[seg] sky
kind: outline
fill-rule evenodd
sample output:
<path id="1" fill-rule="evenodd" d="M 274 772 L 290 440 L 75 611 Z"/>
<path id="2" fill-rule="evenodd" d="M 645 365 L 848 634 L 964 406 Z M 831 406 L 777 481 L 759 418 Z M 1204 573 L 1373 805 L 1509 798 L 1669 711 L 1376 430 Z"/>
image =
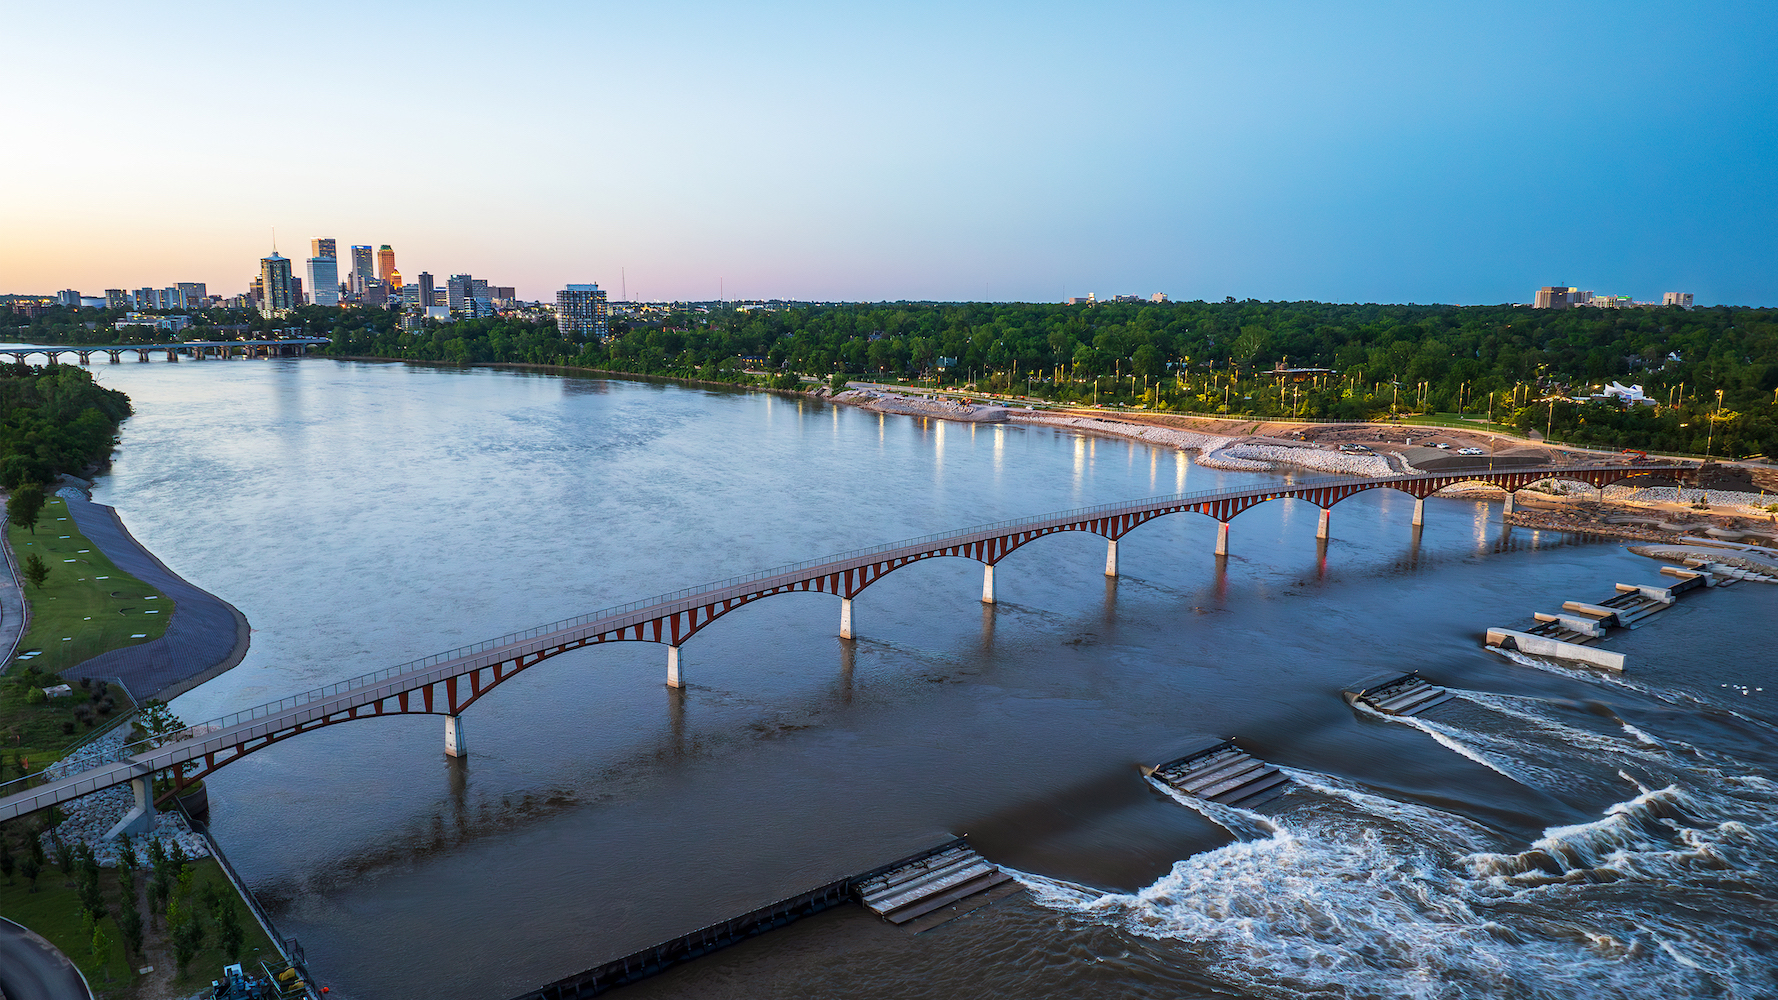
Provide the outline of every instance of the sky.
<path id="1" fill-rule="evenodd" d="M 3 9 L 9 42 L 0 75 L 0 293 L 41 293 L 205 281 L 212 293 L 242 293 L 272 246 L 301 263 L 313 235 L 394 248 L 403 275 L 469 273 L 547 300 L 566 282 L 593 282 L 631 299 L 1055 300 L 1090 293 L 1366 302 L 1528 303 L 1538 286 L 1557 283 L 1645 300 L 1689 290 L 1700 304 L 1778 305 L 1778 4 L 1222 2 L 981 3 L 389 2 L 254 4 L 11 0 Z"/>

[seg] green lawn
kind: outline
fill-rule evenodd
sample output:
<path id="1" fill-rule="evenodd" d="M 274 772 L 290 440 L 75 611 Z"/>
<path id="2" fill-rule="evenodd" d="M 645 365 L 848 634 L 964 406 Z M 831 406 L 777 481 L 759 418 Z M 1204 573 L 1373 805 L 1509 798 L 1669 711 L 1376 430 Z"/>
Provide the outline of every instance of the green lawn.
<path id="1" fill-rule="evenodd" d="M 26 586 L 26 596 L 31 605 L 32 622 L 19 647 L 19 657 L 41 673 L 60 673 L 102 653 L 162 636 L 175 604 L 157 591 L 120 570 L 76 529 L 62 498 L 48 500 L 34 533 L 9 524 L 7 536 L 21 567 L 28 556 L 37 553 L 50 568 L 50 576 L 42 588 Z"/>
<path id="2" fill-rule="evenodd" d="M 30 692 L 65 682 L 57 674 L 108 650 L 155 639 L 164 634 L 174 603 L 118 568 L 73 527 L 62 498 L 47 501 L 35 533 L 8 525 L 8 538 L 21 565 L 26 555 L 36 552 L 52 570 L 43 588 L 26 586 L 25 596 L 32 606 L 32 622 L 0 687 L 0 781 L 19 776 L 19 759 L 29 760 L 33 774 L 63 755 L 67 747 L 95 728 L 135 707 L 122 692 L 112 692 L 108 699 L 78 685 L 79 670 L 69 671 L 73 695 L 31 704 Z"/>
<path id="3" fill-rule="evenodd" d="M 116 922 L 122 890 L 116 869 L 101 869 L 100 882 L 108 915 L 98 923 L 112 943 L 111 962 L 102 970 L 93 959 L 89 939 L 82 934 L 83 924 L 75 877 L 56 869 L 52 853 L 38 878 L 36 893 L 16 870 L 10 881 L 0 876 L 0 914 L 42 935 L 79 965 L 96 995 L 113 1000 L 136 1000 L 141 993 L 137 968 L 152 964 L 165 976 L 177 968 L 167 941 L 165 916 L 149 916 L 145 891 L 151 871 L 136 872 L 137 905 L 144 918 L 144 955 L 125 955 L 123 936 Z M 276 951 L 213 858 L 194 861 L 192 900 L 201 900 L 204 886 L 215 883 L 236 908 L 245 937 L 241 960 L 252 968 L 262 958 L 275 958 Z M 184 997 L 218 978 L 225 959 L 218 948 L 215 920 L 205 913 L 205 946 L 189 964 L 186 976 L 173 981 Z M 0 836 L 9 836 L 15 859 L 23 854 L 23 826 L 16 820 Z"/>

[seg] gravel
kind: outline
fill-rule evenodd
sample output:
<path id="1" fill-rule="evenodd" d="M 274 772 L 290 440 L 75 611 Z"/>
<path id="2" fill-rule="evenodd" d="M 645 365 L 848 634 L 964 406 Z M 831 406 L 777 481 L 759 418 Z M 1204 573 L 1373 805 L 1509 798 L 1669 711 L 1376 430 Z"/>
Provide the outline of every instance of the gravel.
<path id="1" fill-rule="evenodd" d="M 92 849 L 97 863 L 103 867 L 116 867 L 119 844 L 105 835 L 135 806 L 133 790 L 126 784 L 86 795 L 62 804 L 60 809 L 67 818 L 52 831 L 70 845 L 85 843 Z M 165 849 L 177 842 L 189 858 L 209 857 L 210 852 L 203 838 L 192 831 L 184 816 L 176 811 L 158 811 L 155 831 L 131 838 L 137 858 L 146 864 L 148 840 L 159 839 Z M 119 756 L 130 727 L 124 725 L 81 748 L 78 752 L 46 769 L 45 774 L 58 777 Z M 47 830 L 41 837 L 46 854 L 53 856 L 54 844 Z"/>

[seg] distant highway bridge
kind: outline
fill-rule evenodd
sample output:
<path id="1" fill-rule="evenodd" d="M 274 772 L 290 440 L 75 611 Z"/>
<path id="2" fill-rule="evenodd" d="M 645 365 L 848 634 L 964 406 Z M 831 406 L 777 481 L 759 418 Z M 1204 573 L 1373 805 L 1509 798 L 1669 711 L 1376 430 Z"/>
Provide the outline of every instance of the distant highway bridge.
<path id="1" fill-rule="evenodd" d="M 1456 484 L 1478 482 L 1507 489 L 1509 511 L 1514 492 L 1542 479 L 1581 482 L 1598 489 L 1621 480 L 1686 472 L 1686 466 L 1602 464 L 1360 478 L 1329 478 L 1135 500 L 1006 521 L 877 546 L 683 590 L 546 625 L 333 684 L 124 748 L 121 757 L 31 789 L 20 788 L 22 778 L 8 784 L 17 791 L 0 799 L 0 821 L 130 781 L 145 806 L 152 774 L 172 769 L 179 788 L 259 749 L 322 727 L 376 716 L 425 713 L 446 716 L 446 753 L 465 755 L 460 715 L 469 706 L 522 671 L 571 650 L 616 641 L 649 641 L 667 646 L 667 686 L 683 687 L 680 645 L 724 615 L 755 601 L 783 593 L 820 592 L 840 598 L 840 637 L 853 638 L 852 602 L 866 587 L 899 568 L 939 556 L 971 559 L 984 564 L 983 603 L 995 603 L 995 565 L 1026 544 L 1063 531 L 1089 532 L 1107 539 L 1106 576 L 1117 576 L 1118 542 L 1132 530 L 1156 518 L 1181 512 L 1207 515 L 1219 522 L 1215 554 L 1227 556 L 1230 520 L 1260 503 L 1291 498 L 1321 507 L 1317 538 L 1326 540 L 1333 505 L 1376 488 L 1398 490 L 1416 498 L 1413 525 L 1422 525 L 1425 498 Z"/>
<path id="2" fill-rule="evenodd" d="M 120 363 L 123 354 L 135 353 L 138 362 L 149 362 L 152 355 L 162 354 L 167 362 L 177 362 L 182 355 L 193 360 L 298 356 L 307 354 L 309 347 L 331 343 L 328 338 L 286 338 L 282 339 L 215 341 L 185 341 L 160 344 L 140 344 L 85 346 L 33 346 L 0 349 L 0 356 L 10 357 L 15 363 L 27 363 L 32 355 L 43 355 L 45 364 L 57 364 L 63 355 L 74 355 L 82 365 L 89 365 L 94 354 L 107 354 L 111 363 Z"/>

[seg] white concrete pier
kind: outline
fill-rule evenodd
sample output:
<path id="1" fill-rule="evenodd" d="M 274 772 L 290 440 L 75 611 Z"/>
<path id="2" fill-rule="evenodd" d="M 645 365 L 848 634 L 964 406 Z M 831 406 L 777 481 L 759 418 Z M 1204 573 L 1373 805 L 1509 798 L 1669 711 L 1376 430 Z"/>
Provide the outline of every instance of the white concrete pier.
<path id="1" fill-rule="evenodd" d="M 1316 537 L 1324 541 L 1330 537 L 1329 533 L 1331 514 L 1331 508 L 1323 508 L 1320 510 L 1318 527 Z"/>
<path id="2" fill-rule="evenodd" d="M 996 603 L 995 592 L 995 566 L 987 563 L 984 567 L 984 573 L 982 595 L 982 603 L 990 605 Z"/>
<path id="3" fill-rule="evenodd" d="M 843 639 L 853 639 L 852 598 L 842 598 L 839 636 Z"/>
<path id="4" fill-rule="evenodd" d="M 675 688 L 683 688 L 684 684 L 681 671 L 680 650 L 678 646 L 668 645 L 668 657 L 667 686 Z"/>
<path id="5" fill-rule="evenodd" d="M 462 758 L 467 756 L 467 750 L 465 736 L 460 715 L 446 715 L 445 720 L 445 752 L 449 756 Z"/>
<path id="6" fill-rule="evenodd" d="M 1229 523 L 1225 521 L 1219 522 L 1215 553 L 1218 556 L 1224 556 L 1228 555 L 1228 547 Z"/>
<path id="7" fill-rule="evenodd" d="M 1105 576 L 1115 578 L 1118 574 L 1118 542 L 1114 540 L 1108 540 L 1108 545 L 1105 568 Z"/>
<path id="8" fill-rule="evenodd" d="M 1424 525 L 1424 498 L 1416 498 L 1412 524 L 1416 528 Z"/>

